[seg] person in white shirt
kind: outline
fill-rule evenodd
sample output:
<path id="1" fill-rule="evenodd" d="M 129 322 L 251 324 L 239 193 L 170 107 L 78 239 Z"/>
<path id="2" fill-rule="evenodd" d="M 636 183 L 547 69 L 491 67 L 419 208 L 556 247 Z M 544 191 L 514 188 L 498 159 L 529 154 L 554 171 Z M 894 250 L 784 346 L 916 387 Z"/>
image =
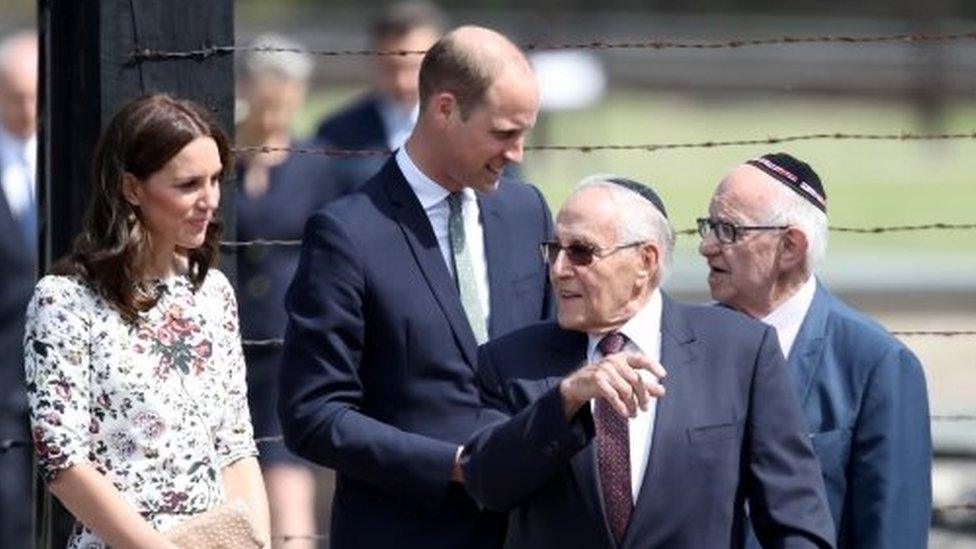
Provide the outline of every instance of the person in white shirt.
<path id="1" fill-rule="evenodd" d="M 34 198 L 36 159 L 36 98 L 38 78 L 38 45 L 36 31 L 20 31 L 5 38 L 0 44 L 0 313 L 0 441 L 28 439 L 22 346 L 25 309 L 30 298 L 35 277 L 37 219 Z M 27 448 L 13 448 L 6 452 L 0 451 L 0 524 L 3 540 L 0 545 L 12 547 L 30 547 L 31 506 L 23 504 L 32 497 L 30 453 Z"/>
<path id="2" fill-rule="evenodd" d="M 478 503 L 489 509 L 510 512 L 505 547 L 535 549 L 574 547 L 617 549 L 739 547 L 746 500 L 757 519 L 759 537 L 769 547 L 830 547 L 834 534 L 817 465 L 773 329 L 729 309 L 678 303 L 661 291 L 675 240 L 663 203 L 650 187 L 619 176 L 596 176 L 581 183 L 557 214 L 554 239 L 540 244 L 556 297 L 557 321 L 538 323 L 485 343 L 479 351 L 478 377 L 484 416 L 497 422 L 475 434 L 462 451 L 461 466 L 466 489 Z"/>
<path id="3" fill-rule="evenodd" d="M 708 217 L 697 220 L 702 239 L 699 250 L 709 265 L 708 283 L 713 299 L 775 327 L 809 428 L 809 434 L 820 463 L 840 547 L 926 547 L 931 507 L 931 442 L 925 376 L 917 357 L 878 324 L 831 294 L 813 272 L 825 254 L 828 234 L 826 194 L 818 174 L 806 163 L 784 152 L 755 157 L 734 169 L 720 183 L 711 200 Z M 758 542 L 747 532 L 747 546 L 756 547 Z"/>
<path id="4" fill-rule="evenodd" d="M 423 52 L 432 46 L 444 32 L 445 16 L 435 5 L 422 0 L 391 3 L 372 23 L 370 33 L 370 48 L 380 52 L 415 52 L 404 55 L 379 55 L 371 57 L 372 89 L 324 119 L 316 130 L 316 138 L 329 148 L 350 150 L 385 150 L 394 151 L 403 146 L 417 121 L 419 110 L 419 74 Z M 386 158 L 383 154 L 371 155 L 358 155 L 337 158 L 330 184 L 346 189 L 358 186 L 379 170 Z"/>

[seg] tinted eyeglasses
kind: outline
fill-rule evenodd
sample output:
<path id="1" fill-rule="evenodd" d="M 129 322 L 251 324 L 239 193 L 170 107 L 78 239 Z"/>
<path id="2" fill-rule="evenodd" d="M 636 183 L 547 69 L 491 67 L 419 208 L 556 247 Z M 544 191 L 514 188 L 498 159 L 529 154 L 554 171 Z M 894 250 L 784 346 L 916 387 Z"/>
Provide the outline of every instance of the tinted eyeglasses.
<path id="1" fill-rule="evenodd" d="M 739 240 L 746 232 L 753 231 L 761 231 L 784 230 L 790 227 L 787 225 L 738 225 L 725 221 L 708 218 L 697 218 L 697 227 L 699 235 L 704 239 L 708 236 L 709 232 L 713 232 L 720 243 L 725 244 L 732 244 Z"/>
<path id="2" fill-rule="evenodd" d="M 588 266 L 596 260 L 606 257 L 623 249 L 636 247 L 646 243 L 642 241 L 628 243 L 616 246 L 603 248 L 594 245 L 578 242 L 573 242 L 566 246 L 562 246 L 558 241 L 547 241 L 540 244 L 540 248 L 544 261 L 550 265 L 555 263 L 560 251 L 564 251 L 569 262 L 575 266 Z"/>

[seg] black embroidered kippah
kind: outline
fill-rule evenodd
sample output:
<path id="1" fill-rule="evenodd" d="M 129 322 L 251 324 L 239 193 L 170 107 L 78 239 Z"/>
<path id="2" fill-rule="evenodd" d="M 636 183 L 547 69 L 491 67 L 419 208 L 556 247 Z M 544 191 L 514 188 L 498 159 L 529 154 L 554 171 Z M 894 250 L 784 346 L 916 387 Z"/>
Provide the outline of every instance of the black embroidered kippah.
<path id="1" fill-rule="evenodd" d="M 638 182 L 626 178 L 618 177 L 612 177 L 605 180 L 605 181 L 625 188 L 638 194 L 653 204 L 667 220 L 668 216 L 662 200 L 651 188 Z"/>
<path id="2" fill-rule="evenodd" d="M 819 177 L 813 169 L 806 163 L 786 153 L 773 153 L 749 160 L 746 163 L 759 169 L 781 182 L 825 213 L 827 209 L 826 195 Z"/>

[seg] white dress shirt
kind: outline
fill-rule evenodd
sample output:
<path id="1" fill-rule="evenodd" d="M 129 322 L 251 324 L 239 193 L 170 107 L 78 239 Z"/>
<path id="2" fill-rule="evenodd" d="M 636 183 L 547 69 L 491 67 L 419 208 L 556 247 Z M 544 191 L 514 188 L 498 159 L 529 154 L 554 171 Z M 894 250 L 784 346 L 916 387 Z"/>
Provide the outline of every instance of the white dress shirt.
<path id="1" fill-rule="evenodd" d="M 0 174 L 0 179 L 5 197 L 12 214 L 19 219 L 25 210 L 33 204 L 36 167 L 36 135 L 25 142 L 20 140 L 7 132 L 4 128 L 0 125 L 0 166 L 3 170 Z"/>
<path id="2" fill-rule="evenodd" d="M 641 353 L 653 361 L 660 363 L 662 299 L 660 289 L 655 289 L 646 305 L 618 330 L 628 338 L 623 351 Z M 636 504 L 650 455 L 656 410 L 656 399 L 652 398 L 646 411 L 638 410 L 637 416 L 628 420 L 631 485 L 633 501 Z M 588 363 L 593 363 L 604 357 L 597 347 L 604 334 L 589 334 L 587 356 Z"/>
<path id="3" fill-rule="evenodd" d="M 455 275 L 449 236 L 449 224 L 450 209 L 447 199 L 450 192 L 423 173 L 411 159 L 405 147 L 401 147 L 396 154 L 396 161 L 407 182 L 417 197 L 430 222 L 449 273 Z M 462 192 L 462 213 L 466 243 L 469 249 L 475 276 L 478 283 L 478 293 L 486 319 L 490 318 L 488 276 L 479 206 L 475 192 L 470 188 L 465 188 Z"/>
<path id="4" fill-rule="evenodd" d="M 789 358 L 792 347 L 804 319 L 812 303 L 816 289 L 816 278 L 811 275 L 798 291 L 761 320 L 765 323 L 776 328 L 781 349 L 785 358 Z"/>
<path id="5" fill-rule="evenodd" d="M 387 136 L 387 145 L 391 151 L 402 147 L 411 133 L 418 117 L 419 111 L 419 104 L 406 108 L 385 99 L 380 99 L 378 106 L 379 114 Z"/>

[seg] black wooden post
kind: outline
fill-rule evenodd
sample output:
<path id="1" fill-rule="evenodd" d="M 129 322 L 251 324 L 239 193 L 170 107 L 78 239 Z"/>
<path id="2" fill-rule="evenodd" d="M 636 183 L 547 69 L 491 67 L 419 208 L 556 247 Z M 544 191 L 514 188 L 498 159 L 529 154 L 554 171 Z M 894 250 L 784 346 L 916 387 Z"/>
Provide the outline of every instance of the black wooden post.
<path id="1" fill-rule="evenodd" d="M 233 0 L 104 0 L 98 1 L 38 0 L 41 43 L 41 62 L 39 98 L 38 198 L 40 226 L 39 255 L 41 273 L 70 249 L 72 238 L 79 232 L 90 191 L 90 159 L 101 129 L 123 104 L 146 93 L 163 91 L 194 100 L 212 109 L 228 134 L 233 135 L 234 90 L 233 56 L 228 52 L 190 57 L 143 59 L 135 55 L 138 50 L 184 51 L 234 43 Z M 64 547 L 64 539 L 52 527 L 59 513 L 43 486 L 38 486 L 35 519 L 35 548 Z M 224 185 L 221 209 L 227 239 L 235 238 L 234 185 Z M 224 260 L 220 268 L 234 281 L 234 261 Z"/>

